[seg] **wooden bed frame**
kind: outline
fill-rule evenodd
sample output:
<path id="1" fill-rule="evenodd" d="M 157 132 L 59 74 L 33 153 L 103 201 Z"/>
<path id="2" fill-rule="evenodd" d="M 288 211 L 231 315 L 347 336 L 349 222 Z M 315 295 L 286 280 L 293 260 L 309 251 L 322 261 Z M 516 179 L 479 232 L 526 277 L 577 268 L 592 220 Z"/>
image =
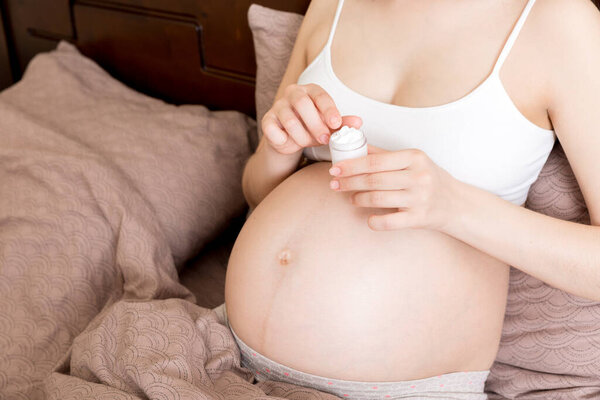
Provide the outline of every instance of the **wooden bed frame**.
<path id="1" fill-rule="evenodd" d="M 311 0 L 0 0 L 0 90 L 19 80 L 30 59 L 37 53 L 54 49 L 60 39 L 64 39 L 73 43 L 87 56 L 95 60 L 116 78 L 139 91 L 175 104 L 189 103 L 205 105 L 212 109 L 235 109 L 255 117 L 254 98 L 254 83 L 256 67 L 252 37 L 247 21 L 247 11 L 251 3 L 257 3 L 268 7 L 304 14 Z M 593 0 L 598 7 L 600 0 Z"/>
<path id="2" fill-rule="evenodd" d="M 205 105 L 212 109 L 234 109 L 255 116 L 254 85 L 256 68 L 252 38 L 247 19 L 247 10 L 253 2 L 269 7 L 303 14 L 311 0 L 0 0 L 0 90 L 20 79 L 27 64 L 36 53 L 54 49 L 60 39 L 64 39 L 76 45 L 83 54 L 93 59 L 116 78 L 139 91 L 175 104 L 189 103 Z"/>

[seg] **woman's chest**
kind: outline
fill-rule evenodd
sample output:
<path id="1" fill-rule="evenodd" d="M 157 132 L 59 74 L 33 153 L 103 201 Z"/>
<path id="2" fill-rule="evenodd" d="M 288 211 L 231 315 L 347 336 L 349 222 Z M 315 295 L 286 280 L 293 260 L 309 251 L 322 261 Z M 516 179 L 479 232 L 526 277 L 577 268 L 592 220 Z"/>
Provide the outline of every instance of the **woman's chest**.
<path id="1" fill-rule="evenodd" d="M 427 108 L 447 104 L 463 98 L 476 89 L 489 75 L 525 3 L 521 0 L 494 4 L 467 1 L 460 4 L 405 3 L 391 6 L 389 2 L 367 2 L 345 0 L 330 46 L 330 64 L 340 81 L 357 93 L 382 103 L 414 108 Z M 552 66 L 546 65 L 539 44 L 539 24 L 533 19 L 520 34 L 500 72 L 503 87 L 519 112 L 534 125 L 550 130 L 552 125 L 547 113 L 548 104 L 547 87 Z M 324 15 L 316 25 L 307 44 L 306 59 L 308 65 L 324 50 L 332 25 L 332 15 Z"/>

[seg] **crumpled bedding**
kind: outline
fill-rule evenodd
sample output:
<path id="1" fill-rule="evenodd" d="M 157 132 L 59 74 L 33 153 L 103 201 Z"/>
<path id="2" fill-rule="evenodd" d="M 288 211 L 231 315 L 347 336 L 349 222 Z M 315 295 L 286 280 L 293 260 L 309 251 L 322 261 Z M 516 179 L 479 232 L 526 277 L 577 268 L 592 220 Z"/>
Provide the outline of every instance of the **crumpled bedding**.
<path id="1" fill-rule="evenodd" d="M 280 382 L 268 381 L 252 385 L 252 374 L 244 368 L 240 368 L 240 354 L 229 329 L 219 322 L 215 312 L 195 305 L 182 299 L 170 299 L 150 301 L 120 301 L 113 306 L 99 319 L 74 340 L 69 364 L 53 373 L 45 380 L 43 389 L 51 399 L 109 398 L 114 399 L 255 399 L 276 398 L 299 399 L 336 399 L 337 397 L 311 389 Z"/>
<path id="2" fill-rule="evenodd" d="M 326 399 L 334 396 L 273 381 L 254 385 L 248 371 L 241 368 L 239 351 L 228 328 L 219 323 L 214 312 L 193 304 L 194 296 L 179 283 L 173 254 L 163 228 L 149 199 L 132 184 L 123 170 L 75 137 L 0 96 L 0 399 L 75 399 L 94 398 L 126 399 L 141 398 L 164 399 L 260 399 L 274 397 L 296 399 Z"/>

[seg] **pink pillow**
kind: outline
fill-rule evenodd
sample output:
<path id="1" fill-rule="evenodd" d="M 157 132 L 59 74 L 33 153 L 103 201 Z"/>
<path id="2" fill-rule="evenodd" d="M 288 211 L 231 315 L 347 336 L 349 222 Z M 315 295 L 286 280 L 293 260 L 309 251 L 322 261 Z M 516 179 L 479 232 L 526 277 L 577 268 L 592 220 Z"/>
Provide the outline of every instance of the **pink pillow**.
<path id="1" fill-rule="evenodd" d="M 499 351 L 486 384 L 490 399 L 519 398 L 546 400 L 552 398 L 569 399 L 600 398 L 600 303 L 581 298 L 551 287 L 515 268 L 511 268 L 507 306 Z M 530 189 L 526 204 L 527 208 L 553 217 L 585 224 L 590 224 L 589 214 L 581 191 L 561 145 L 557 142 L 537 180 Z"/>
<path id="2" fill-rule="evenodd" d="M 500 348 L 486 385 L 491 399 L 506 398 L 546 399 L 553 398 L 600 398 L 600 303 L 585 300 L 553 288 L 512 267 L 506 314 Z M 255 43 L 258 69 L 257 84 L 257 116 L 259 120 L 272 104 L 277 88 L 285 71 L 302 16 L 253 5 L 248 13 Z M 526 204 L 527 208 L 556 218 L 589 224 L 589 217 L 585 203 L 576 180 L 561 146 L 557 142 L 537 180 L 531 187 Z"/>
<path id="3" fill-rule="evenodd" d="M 249 8 L 248 16 L 249 25 L 252 31 L 256 57 L 257 71 L 255 96 L 258 127 L 258 141 L 262 135 L 260 127 L 260 122 L 265 113 L 269 110 L 274 101 L 276 93 L 286 69 L 298 31 L 303 20 L 303 16 L 295 13 L 279 11 L 264 7 L 253 3 Z"/>
<path id="4" fill-rule="evenodd" d="M 255 126 L 254 120 L 237 111 L 224 111 L 214 112 L 201 105 L 172 105 L 130 89 L 112 77 L 89 58 L 85 57 L 70 43 L 62 40 L 55 51 L 39 54 L 30 62 L 22 80 L 5 91 L 3 97 L 45 125 L 64 134 L 96 151 L 128 177 L 131 183 L 153 206 L 170 246 L 175 262 L 178 266 L 195 254 L 225 228 L 233 218 L 244 212 L 246 203 L 241 190 L 241 177 L 244 164 L 251 153 L 248 136 Z"/>

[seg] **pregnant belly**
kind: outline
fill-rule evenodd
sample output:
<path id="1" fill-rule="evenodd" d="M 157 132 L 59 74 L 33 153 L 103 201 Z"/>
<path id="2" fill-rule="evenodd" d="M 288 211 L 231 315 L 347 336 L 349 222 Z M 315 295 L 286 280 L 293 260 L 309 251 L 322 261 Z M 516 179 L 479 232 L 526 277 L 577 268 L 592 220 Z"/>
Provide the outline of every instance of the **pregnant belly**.
<path id="1" fill-rule="evenodd" d="M 236 333 L 246 344 L 275 361 L 303 372 L 337 379 L 371 381 L 393 381 L 417 379 L 453 372 L 489 369 L 497 352 L 504 312 L 508 282 L 508 267 L 499 261 L 445 234 L 427 229 L 405 229 L 394 231 L 372 231 L 367 224 L 367 217 L 374 213 L 385 213 L 393 210 L 356 207 L 349 202 L 349 193 L 332 191 L 329 187 L 328 163 L 322 162 L 309 165 L 289 177 L 270 193 L 251 214 L 235 242 L 228 265 L 225 294 L 230 323 Z"/>

